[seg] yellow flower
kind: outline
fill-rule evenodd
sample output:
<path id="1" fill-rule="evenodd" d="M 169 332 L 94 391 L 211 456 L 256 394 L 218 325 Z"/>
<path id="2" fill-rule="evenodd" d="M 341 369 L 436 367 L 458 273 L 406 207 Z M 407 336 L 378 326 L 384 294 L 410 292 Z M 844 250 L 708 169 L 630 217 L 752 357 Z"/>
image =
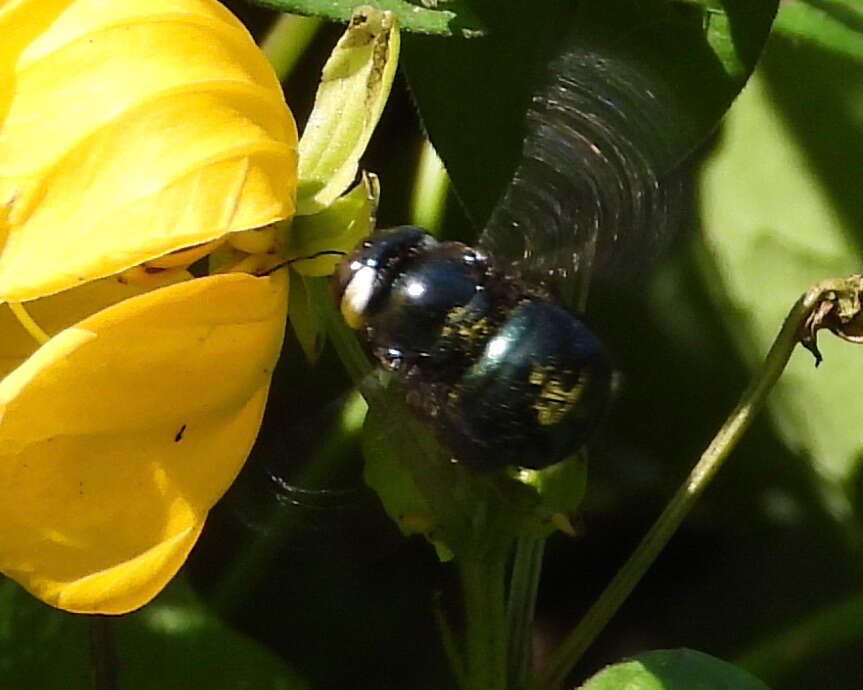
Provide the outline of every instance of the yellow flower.
<path id="1" fill-rule="evenodd" d="M 257 254 L 273 250 L 273 229 L 255 230 L 294 214 L 298 137 L 276 76 L 242 25 L 215 0 L 0 0 L 0 301 L 0 311 L 0 569 L 50 605 L 77 612 L 121 613 L 139 607 L 153 597 L 181 566 L 201 530 L 207 512 L 234 479 L 255 440 L 283 335 L 288 288 L 284 270 L 266 278 L 235 271 L 193 279 L 186 266 L 221 244 L 247 260 L 233 269 L 251 267 Z M 26 331 L 20 301 L 35 323 Z M 37 344 L 40 327 L 49 339 Z"/>

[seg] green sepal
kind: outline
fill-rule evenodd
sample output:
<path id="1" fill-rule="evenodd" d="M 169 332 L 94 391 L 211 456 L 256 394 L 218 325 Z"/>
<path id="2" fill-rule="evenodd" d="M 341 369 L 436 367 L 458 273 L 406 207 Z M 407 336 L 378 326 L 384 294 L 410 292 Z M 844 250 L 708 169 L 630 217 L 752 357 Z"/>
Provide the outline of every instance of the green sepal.
<path id="1" fill-rule="evenodd" d="M 379 195 L 379 187 L 376 175 L 364 173 L 360 182 L 348 193 L 337 199 L 326 209 L 313 215 L 296 217 L 293 221 L 285 252 L 288 256 L 295 257 L 313 256 L 321 251 L 350 252 L 373 230 Z M 291 265 L 292 269 L 301 275 L 313 277 L 329 276 L 342 257 L 336 254 L 329 254 L 312 259 L 295 261 Z"/>
<path id="2" fill-rule="evenodd" d="M 521 468 L 512 473 L 513 478 L 535 490 L 540 500 L 535 512 L 546 529 L 545 535 L 557 529 L 571 534 L 573 530 L 570 526 L 568 516 L 577 510 L 585 495 L 587 484 L 587 464 L 583 454 L 576 454 L 562 461 L 538 470 Z"/>

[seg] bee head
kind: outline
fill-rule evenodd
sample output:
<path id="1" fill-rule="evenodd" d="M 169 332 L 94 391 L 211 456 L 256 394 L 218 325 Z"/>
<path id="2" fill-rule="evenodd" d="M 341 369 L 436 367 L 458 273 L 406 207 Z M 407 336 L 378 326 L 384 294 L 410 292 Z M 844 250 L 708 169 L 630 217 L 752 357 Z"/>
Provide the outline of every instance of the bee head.
<path id="1" fill-rule="evenodd" d="M 376 232 L 359 247 L 344 258 L 337 267 L 332 280 L 335 300 L 346 323 L 352 328 L 356 329 L 362 326 L 366 319 L 384 300 L 394 279 L 415 256 L 438 243 L 427 231 L 417 226 L 401 226 Z"/>

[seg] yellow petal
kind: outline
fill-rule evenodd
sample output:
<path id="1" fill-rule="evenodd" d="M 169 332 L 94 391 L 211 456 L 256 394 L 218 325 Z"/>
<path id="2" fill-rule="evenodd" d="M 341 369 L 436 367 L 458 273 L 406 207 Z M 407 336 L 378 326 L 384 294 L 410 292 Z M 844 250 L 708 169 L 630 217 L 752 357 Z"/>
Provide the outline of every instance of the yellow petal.
<path id="1" fill-rule="evenodd" d="M 141 282 L 131 282 L 123 275 L 98 280 L 79 287 L 27 303 L 26 308 L 41 329 L 49 335 L 53 335 L 102 309 L 155 288 L 192 278 L 186 271 L 162 271 L 149 277 L 154 281 L 161 280 L 160 284 Z M 7 305 L 0 304 L 0 380 L 23 362 L 37 349 L 38 344 L 13 315 Z"/>
<path id="2" fill-rule="evenodd" d="M 75 612 L 122 613 L 141 606 L 154 596 L 180 567 L 196 539 L 209 509 L 228 487 L 244 461 L 257 434 L 272 371 L 281 346 L 287 307 L 285 272 L 264 279 L 237 273 L 199 278 L 149 292 L 114 305 L 59 333 L 0 383 L 0 569 L 41 599 L 55 606 Z"/>
<path id="3" fill-rule="evenodd" d="M 8 108 L 0 116 L 0 204 L 10 204 L 8 228 L 0 257 L 0 298 L 12 301 L 31 299 L 111 274 L 177 249 L 209 241 L 227 233 L 264 225 L 293 214 L 296 177 L 296 129 L 275 74 L 242 25 L 214 0 L 68 0 L 64 1 L 21 0 L 0 6 L 0 36 L 28 36 L 0 48 L 0 74 L 12 70 L 6 83 L 0 83 L 0 108 L 6 99 Z"/>

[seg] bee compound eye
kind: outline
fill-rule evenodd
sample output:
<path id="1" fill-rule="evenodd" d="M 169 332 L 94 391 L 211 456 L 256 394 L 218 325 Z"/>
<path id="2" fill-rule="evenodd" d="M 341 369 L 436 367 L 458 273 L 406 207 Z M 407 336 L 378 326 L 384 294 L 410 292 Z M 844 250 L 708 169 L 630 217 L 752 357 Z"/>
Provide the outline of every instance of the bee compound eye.
<path id="1" fill-rule="evenodd" d="M 333 275 L 332 283 L 336 300 L 340 301 L 357 268 L 356 261 L 349 258 L 346 258 L 337 265 Z"/>
<path id="2" fill-rule="evenodd" d="M 367 308 L 379 289 L 379 275 L 376 269 L 359 260 L 342 262 L 336 273 L 335 294 L 338 307 L 347 325 L 356 330 L 365 322 Z"/>

